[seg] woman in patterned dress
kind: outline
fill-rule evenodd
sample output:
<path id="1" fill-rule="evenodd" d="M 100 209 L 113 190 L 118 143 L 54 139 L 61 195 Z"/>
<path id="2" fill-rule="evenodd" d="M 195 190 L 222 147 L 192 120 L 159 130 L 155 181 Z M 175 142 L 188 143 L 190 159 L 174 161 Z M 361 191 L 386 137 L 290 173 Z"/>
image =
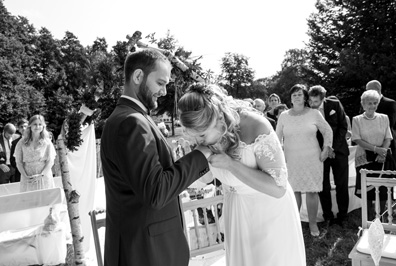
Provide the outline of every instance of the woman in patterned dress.
<path id="1" fill-rule="evenodd" d="M 21 174 L 20 189 L 21 192 L 43 189 L 53 188 L 54 184 L 52 172 L 51 168 L 52 168 L 56 154 L 54 146 L 49 138 L 49 134 L 46 128 L 44 117 L 40 115 L 35 115 L 30 118 L 28 127 L 24 133 L 23 138 L 18 143 L 16 147 L 14 156 L 15 156 L 17 167 Z"/>
<path id="2" fill-rule="evenodd" d="M 316 237 L 320 235 L 316 220 L 319 201 L 318 194 L 323 188 L 323 161 L 327 158 L 329 149 L 332 145 L 333 136 L 331 128 L 318 110 L 309 108 L 307 102 L 309 97 L 306 86 L 298 84 L 292 87 L 289 92 L 292 108 L 283 112 L 279 117 L 276 132 L 280 140 L 283 144 L 289 176 L 289 181 L 293 189 L 300 210 L 302 202 L 301 193 L 306 193 L 306 202 L 311 235 Z M 318 129 L 324 137 L 324 147 L 321 151 L 317 138 L 317 133 Z"/>
<path id="3" fill-rule="evenodd" d="M 187 134 L 194 138 L 199 145 L 209 146 L 214 153 L 208 158 L 211 170 L 208 175 L 202 177 L 201 181 L 208 183 L 212 181 L 214 177 L 222 182 L 224 198 L 223 212 L 225 237 L 226 266 L 246 266 L 269 265 L 274 266 L 293 265 L 297 266 L 306 265 L 305 251 L 299 214 L 293 192 L 288 182 L 288 176 L 283 152 L 278 139 L 268 120 L 241 100 L 235 100 L 223 92 L 220 87 L 213 85 L 196 84 L 191 86 L 180 100 L 178 106 L 180 113 L 180 121 Z"/>

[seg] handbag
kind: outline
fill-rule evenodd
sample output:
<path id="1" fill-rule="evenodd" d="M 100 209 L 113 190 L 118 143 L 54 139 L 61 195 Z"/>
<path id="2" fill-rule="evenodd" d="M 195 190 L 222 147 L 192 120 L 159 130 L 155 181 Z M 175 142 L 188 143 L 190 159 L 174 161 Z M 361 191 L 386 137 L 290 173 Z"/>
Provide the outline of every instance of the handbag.
<path id="1" fill-rule="evenodd" d="M 367 162 L 374 162 L 377 156 L 373 151 L 365 150 L 366 156 L 366 158 Z"/>
<path id="2" fill-rule="evenodd" d="M 393 171 L 396 170 L 396 163 L 393 157 L 392 152 L 389 148 L 387 151 L 385 162 L 383 163 L 382 170 L 389 170 Z M 396 178 L 396 176 L 394 175 L 386 175 L 386 178 Z M 382 173 L 379 177 L 381 178 L 382 177 Z"/>

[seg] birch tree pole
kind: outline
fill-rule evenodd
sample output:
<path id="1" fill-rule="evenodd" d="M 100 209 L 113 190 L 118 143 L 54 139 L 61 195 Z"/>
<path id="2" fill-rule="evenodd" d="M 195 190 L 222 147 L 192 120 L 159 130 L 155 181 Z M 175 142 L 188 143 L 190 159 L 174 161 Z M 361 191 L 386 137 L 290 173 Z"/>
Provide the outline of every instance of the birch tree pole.
<path id="1" fill-rule="evenodd" d="M 87 115 L 83 113 L 73 113 L 65 120 L 60 136 L 57 141 L 57 149 L 60 163 L 62 183 L 67 202 L 67 206 L 73 241 L 74 261 L 74 265 L 85 266 L 85 256 L 83 246 L 84 237 L 82 234 L 81 223 L 79 209 L 79 202 L 80 194 L 73 187 L 71 182 L 67 156 L 68 150 L 75 151 L 82 142 L 80 128 L 81 122 L 85 119 Z"/>
<path id="2" fill-rule="evenodd" d="M 67 206 L 71 229 L 72 236 L 73 240 L 74 256 L 74 265 L 81 265 L 85 266 L 85 257 L 83 247 L 84 236 L 82 236 L 81 224 L 79 210 L 79 199 L 80 195 L 77 191 L 73 189 L 70 179 L 70 176 L 67 158 L 67 150 L 63 137 L 57 140 L 58 157 L 59 156 L 61 172 L 62 182 L 67 201 Z"/>

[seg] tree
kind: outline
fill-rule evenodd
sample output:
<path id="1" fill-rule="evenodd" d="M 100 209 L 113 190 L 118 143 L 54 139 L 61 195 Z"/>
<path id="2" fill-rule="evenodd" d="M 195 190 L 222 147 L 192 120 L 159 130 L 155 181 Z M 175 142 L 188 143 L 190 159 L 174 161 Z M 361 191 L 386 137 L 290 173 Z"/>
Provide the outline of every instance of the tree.
<path id="1" fill-rule="evenodd" d="M 222 59 L 221 68 L 221 74 L 222 84 L 232 97 L 243 99 L 242 98 L 250 97 L 248 93 L 248 88 L 252 85 L 254 77 L 254 71 L 249 66 L 248 57 L 240 54 L 227 52 Z"/>
<path id="2" fill-rule="evenodd" d="M 290 88 L 296 84 L 304 84 L 308 86 L 316 85 L 315 74 L 310 70 L 309 65 L 309 55 L 307 51 L 303 49 L 291 49 L 286 51 L 284 60 L 282 62 L 280 71 L 272 77 L 270 82 L 268 94 L 275 93 L 279 95 L 283 102 L 290 104 L 289 93 Z"/>
<path id="3" fill-rule="evenodd" d="M 15 122 L 19 119 L 38 112 L 45 113 L 45 103 L 44 98 L 41 92 L 36 90 L 31 84 L 37 77 L 35 70 L 37 66 L 37 60 L 35 56 L 35 47 L 34 42 L 36 33 L 32 25 L 30 25 L 26 19 L 22 17 L 17 18 L 10 15 L 5 8 L 2 2 L 0 2 L 0 91 L 0 122 L 4 124 L 8 122 Z"/>
<path id="4" fill-rule="evenodd" d="M 177 116 L 177 102 L 184 93 L 187 87 L 195 81 L 193 73 L 196 74 L 202 75 L 202 69 L 198 61 L 200 57 L 194 60 L 190 59 L 192 52 L 186 51 L 183 47 L 178 45 L 178 42 L 172 34 L 168 31 L 165 37 L 158 40 L 155 37 L 155 33 L 150 34 L 147 36 L 152 44 L 157 44 L 158 48 L 169 58 L 173 66 L 171 74 L 172 74 L 172 82 L 169 83 L 167 87 L 167 95 L 158 99 L 158 107 L 155 111 L 156 115 L 168 114 L 171 118 L 172 124 L 172 135 L 175 135 L 174 126 L 174 121 Z M 184 65 L 183 69 L 175 62 L 174 58 L 178 59 L 180 63 Z"/>
<path id="5" fill-rule="evenodd" d="M 268 94 L 268 78 L 262 78 L 252 82 L 252 85 L 248 88 L 247 89 L 247 94 L 250 96 L 248 97 L 253 99 L 259 98 L 264 100 L 267 98 Z"/>
<path id="6" fill-rule="evenodd" d="M 312 14 L 308 20 L 310 40 L 308 46 L 311 67 L 321 80 L 321 84 L 325 86 L 331 94 L 335 94 L 343 98 L 343 104 L 351 117 L 359 113 L 359 98 L 369 80 L 376 79 L 383 83 L 384 92 L 392 98 L 396 98 L 395 86 L 396 88 L 396 25 L 396 5 L 395 1 L 381 0 L 360 1 L 356 0 L 323 0 L 316 3 L 317 12 Z"/>

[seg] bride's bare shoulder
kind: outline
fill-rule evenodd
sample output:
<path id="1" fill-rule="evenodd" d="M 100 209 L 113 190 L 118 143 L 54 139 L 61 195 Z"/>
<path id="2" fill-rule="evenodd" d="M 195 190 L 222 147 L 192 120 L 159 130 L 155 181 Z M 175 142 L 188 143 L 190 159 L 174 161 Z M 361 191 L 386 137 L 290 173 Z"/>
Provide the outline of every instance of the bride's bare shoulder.
<path id="1" fill-rule="evenodd" d="M 262 115 L 258 113 L 252 112 L 244 112 L 240 117 L 240 123 L 241 139 L 246 143 L 250 143 L 254 141 L 259 135 L 265 134 L 269 134 L 272 127 L 269 121 Z M 245 142 L 243 139 L 241 138 L 245 138 Z"/>

